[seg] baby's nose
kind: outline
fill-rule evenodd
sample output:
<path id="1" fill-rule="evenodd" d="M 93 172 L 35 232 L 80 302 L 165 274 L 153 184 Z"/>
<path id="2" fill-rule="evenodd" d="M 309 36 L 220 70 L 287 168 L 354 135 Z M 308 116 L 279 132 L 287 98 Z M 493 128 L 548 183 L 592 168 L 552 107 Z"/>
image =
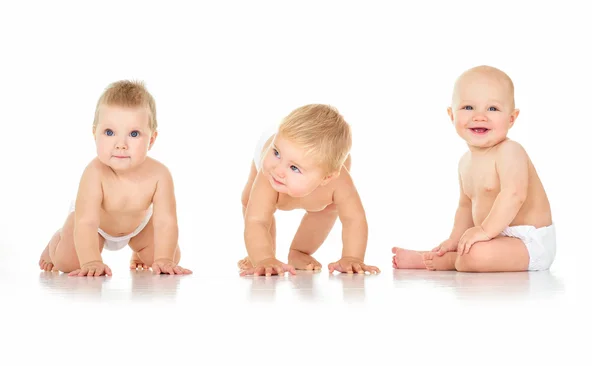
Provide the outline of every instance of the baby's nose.
<path id="1" fill-rule="evenodd" d="M 486 121 L 487 119 L 487 118 L 485 114 L 479 113 L 480 114 L 476 114 L 473 118 L 475 121 Z"/>
<path id="2" fill-rule="evenodd" d="M 285 168 L 280 165 L 276 168 L 276 173 L 278 177 L 283 178 L 284 178 L 285 174 Z"/>

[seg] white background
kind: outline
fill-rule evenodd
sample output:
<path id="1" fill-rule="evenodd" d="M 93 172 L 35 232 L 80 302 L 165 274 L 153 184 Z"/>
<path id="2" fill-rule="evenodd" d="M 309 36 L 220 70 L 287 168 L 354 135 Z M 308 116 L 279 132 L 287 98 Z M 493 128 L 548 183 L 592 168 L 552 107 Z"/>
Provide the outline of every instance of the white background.
<path id="1" fill-rule="evenodd" d="M 276 123 L 294 108 L 309 103 L 327 103 L 336 106 L 352 126 L 354 138 L 352 173 L 367 211 L 370 230 L 366 261 L 391 273 L 391 246 L 428 250 L 449 235 L 458 198 L 457 162 L 467 145 L 456 135 L 446 113 L 455 79 L 467 68 L 483 64 L 499 67 L 514 79 L 516 104 L 521 113 L 509 137 L 521 143 L 530 155 L 549 196 L 558 235 L 558 253 L 552 272 L 573 279 L 572 288 L 581 288 L 581 280 L 593 275 L 598 249 L 598 116 L 598 15 L 592 12 L 592 1 L 547 2 L 536 4 L 532 1 L 364 2 L 303 1 L 299 2 L 172 2 L 160 6 L 155 2 L 2 2 L 0 9 L 0 160 L 0 273 L 37 273 L 37 258 L 55 230 L 60 227 L 76 194 L 80 174 L 96 152 L 91 130 L 96 100 L 108 84 L 119 79 L 142 79 L 157 101 L 159 136 L 149 155 L 168 165 L 175 179 L 183 258 L 181 264 L 195 271 L 194 276 L 236 275 L 236 262 L 245 255 L 240 201 L 257 140 L 264 128 Z M 283 259 L 302 215 L 301 211 L 277 213 L 279 258 Z M 341 227 L 338 223 L 316 256 L 325 266 L 341 254 Z M 131 253 L 127 250 L 104 256 L 113 271 L 124 271 Z"/>

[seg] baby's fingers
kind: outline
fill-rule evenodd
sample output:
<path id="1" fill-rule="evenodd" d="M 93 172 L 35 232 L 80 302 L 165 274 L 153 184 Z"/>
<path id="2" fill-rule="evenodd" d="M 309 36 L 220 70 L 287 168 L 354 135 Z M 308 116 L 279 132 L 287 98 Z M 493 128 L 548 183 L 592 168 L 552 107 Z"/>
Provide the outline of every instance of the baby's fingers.
<path id="1" fill-rule="evenodd" d="M 467 254 L 469 253 L 470 249 L 474 243 L 467 243 L 466 247 L 465 245 L 465 249 L 464 253 Z"/>
<path id="2" fill-rule="evenodd" d="M 380 273 L 380 272 L 379 268 L 375 266 L 365 265 L 363 263 L 362 267 L 363 271 L 368 272 L 371 274 L 373 274 Z"/>
<path id="3" fill-rule="evenodd" d="M 340 262 L 329 263 L 328 268 L 330 273 L 333 273 L 334 271 L 343 272 L 339 263 Z"/>
<path id="4" fill-rule="evenodd" d="M 251 269 L 246 269 L 239 272 L 239 275 L 242 276 L 253 275 L 255 271 L 254 268 L 249 268 Z"/>
<path id="5" fill-rule="evenodd" d="M 67 275 L 70 276 L 76 276 L 82 271 L 79 269 L 72 271 Z"/>
<path id="6" fill-rule="evenodd" d="M 271 267 L 266 267 L 265 270 L 265 276 L 271 276 L 273 273 L 273 268 Z M 280 267 L 279 266 L 275 266 L 276 269 L 279 270 L 280 270 Z"/>
<path id="7" fill-rule="evenodd" d="M 361 264 L 359 263 L 352 263 L 351 266 L 354 271 L 354 272 L 359 273 L 364 273 L 364 271 Z"/>
<path id="8" fill-rule="evenodd" d="M 282 268 L 283 270 L 283 272 L 288 272 L 295 275 L 296 273 L 296 271 L 294 267 L 290 265 L 286 264 L 283 264 Z"/>

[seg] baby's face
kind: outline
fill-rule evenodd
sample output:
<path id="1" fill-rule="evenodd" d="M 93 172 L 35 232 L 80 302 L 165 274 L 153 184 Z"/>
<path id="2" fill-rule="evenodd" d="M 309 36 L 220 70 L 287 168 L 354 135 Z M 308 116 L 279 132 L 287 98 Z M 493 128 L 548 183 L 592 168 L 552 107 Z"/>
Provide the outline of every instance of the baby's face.
<path id="1" fill-rule="evenodd" d="M 517 116 L 519 111 L 514 109 L 514 103 L 510 88 L 506 81 L 480 75 L 469 75 L 459 82 L 456 89 L 452 107 L 448 107 L 448 112 L 460 137 L 464 139 L 470 147 L 484 148 L 493 146 L 505 139 Z"/>
<path id="2" fill-rule="evenodd" d="M 123 171 L 134 168 L 143 163 L 151 146 L 154 142 L 156 136 L 156 132 L 152 132 L 149 126 L 149 117 L 147 109 L 139 107 L 133 108 L 102 105 L 99 110 L 98 123 L 94 131 L 97 153 L 99 160 L 116 171 Z"/>
<path id="3" fill-rule="evenodd" d="M 287 139 L 277 135 L 265 155 L 262 165 L 262 170 L 275 190 L 293 197 L 303 197 L 311 193 L 323 183 L 325 179 L 325 173 L 323 169 L 317 165 L 314 159 L 304 154 L 304 150 Z"/>

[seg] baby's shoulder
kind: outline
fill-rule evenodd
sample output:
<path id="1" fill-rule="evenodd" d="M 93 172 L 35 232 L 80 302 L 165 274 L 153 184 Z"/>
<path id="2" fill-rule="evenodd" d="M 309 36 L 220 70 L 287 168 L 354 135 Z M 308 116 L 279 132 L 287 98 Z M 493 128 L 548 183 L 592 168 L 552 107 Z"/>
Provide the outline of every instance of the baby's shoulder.
<path id="1" fill-rule="evenodd" d="M 523 146 L 519 143 L 510 139 L 506 139 L 497 145 L 496 144 L 495 154 L 497 158 L 512 158 L 510 159 L 519 158 L 526 158 L 527 154 Z"/>
<path id="2" fill-rule="evenodd" d="M 106 174 L 110 171 L 110 168 L 109 168 L 104 164 L 96 157 L 97 158 L 92 159 L 85 168 L 83 174 L 85 176 L 90 176 L 100 178 Z"/>
<path id="3" fill-rule="evenodd" d="M 169 168 L 163 163 L 153 158 L 147 157 L 145 162 L 147 171 L 148 172 L 147 176 L 158 180 L 166 178 L 171 178 L 171 173 Z"/>

